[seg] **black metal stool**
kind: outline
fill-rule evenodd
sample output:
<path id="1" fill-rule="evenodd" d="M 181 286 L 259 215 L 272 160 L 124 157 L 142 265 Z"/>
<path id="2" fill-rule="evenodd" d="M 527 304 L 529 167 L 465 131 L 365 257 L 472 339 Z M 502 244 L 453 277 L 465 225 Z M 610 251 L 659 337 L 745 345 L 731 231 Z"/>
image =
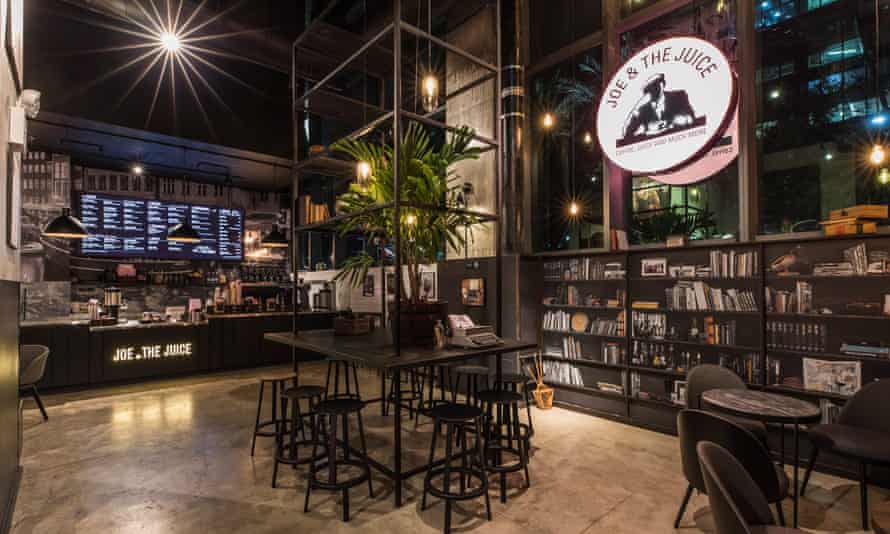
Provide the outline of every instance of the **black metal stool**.
<path id="1" fill-rule="evenodd" d="M 467 403 L 478 406 L 479 404 L 477 397 L 479 392 L 489 388 L 489 371 L 488 367 L 480 365 L 460 365 L 450 368 L 451 372 L 455 374 L 455 378 L 451 388 L 452 392 L 452 401 L 457 403 L 457 396 L 460 391 L 461 381 L 461 377 L 466 377 L 466 395 Z M 484 380 L 484 384 L 480 385 L 481 380 Z"/>
<path id="2" fill-rule="evenodd" d="M 280 428 L 282 421 L 278 416 L 278 411 L 277 407 L 279 394 L 279 391 L 284 391 L 287 381 L 291 381 L 295 385 L 297 377 L 295 373 L 291 372 L 288 372 L 276 375 L 267 375 L 260 377 L 260 385 L 254 429 L 251 446 L 251 456 L 255 454 L 256 437 L 278 437 L 282 432 Z M 272 416 L 270 420 L 261 421 L 262 411 L 263 407 L 265 386 L 267 383 L 271 383 L 272 389 Z M 264 430 L 267 427 L 272 425 L 276 426 L 274 431 Z"/>
<path id="3" fill-rule="evenodd" d="M 451 530 L 451 514 L 452 502 L 473 499 L 484 496 L 486 505 L 487 519 L 491 521 L 491 507 L 488 492 L 488 480 L 483 453 L 481 430 L 484 424 L 484 413 L 480 408 L 466 404 L 447 403 L 438 405 L 428 410 L 428 415 L 433 419 L 435 427 L 433 432 L 429 456 L 429 467 L 425 477 L 421 509 L 426 510 L 427 493 L 445 501 L 445 515 L 444 532 L 448 534 Z M 434 467 L 436 444 L 443 422 L 446 427 L 444 464 L 440 467 Z M 451 487 L 453 473 L 459 477 L 458 492 L 453 491 Z M 467 433 L 475 434 L 475 445 L 471 450 L 468 446 Z M 461 449 L 456 456 L 453 449 L 455 441 Z M 460 459 L 460 466 L 452 466 L 452 461 Z M 436 479 L 441 479 L 441 488 L 435 484 Z"/>
<path id="4" fill-rule="evenodd" d="M 399 374 L 403 383 L 407 381 L 409 388 L 400 387 L 399 390 L 402 402 L 407 402 L 408 406 L 409 419 L 414 419 L 416 415 L 414 403 L 418 403 L 418 410 L 423 399 L 423 394 L 421 378 L 415 369 L 408 369 Z M 387 416 L 390 404 L 395 402 L 395 383 L 390 374 L 390 385 L 389 390 L 383 402 L 383 416 Z"/>
<path id="5" fill-rule="evenodd" d="M 321 456 L 300 458 L 298 452 L 299 447 L 313 445 L 313 440 L 307 439 L 304 419 L 312 417 L 314 408 L 324 397 L 325 391 L 324 387 L 313 385 L 301 385 L 286 389 L 281 394 L 282 405 L 281 410 L 283 420 L 289 420 L 289 432 L 285 432 L 285 424 L 279 425 L 282 433 L 277 440 L 277 444 L 273 470 L 272 487 L 276 488 L 279 463 L 294 466 L 314 460 L 318 460 Z M 300 405 L 301 399 L 306 399 L 308 403 L 308 410 L 303 412 Z M 300 430 L 302 439 L 298 440 L 296 435 Z M 290 418 L 288 418 L 288 402 L 290 406 Z M 315 429 L 310 427 L 310 437 Z M 284 441 L 288 435 L 289 439 Z"/>
<path id="6" fill-rule="evenodd" d="M 330 360 L 328 364 L 326 379 L 325 383 L 326 399 L 344 398 L 359 399 L 361 398 L 357 373 L 357 366 L 355 362 L 344 360 Z M 340 388 L 340 382 L 341 370 L 343 378 L 345 391 L 341 393 Z M 331 389 L 332 380 L 333 376 L 333 393 Z M 352 377 L 352 385 L 350 381 L 350 373 Z"/>
<path id="7" fill-rule="evenodd" d="M 367 481 L 370 497 L 374 497 L 369 464 L 367 460 L 367 450 L 362 420 L 361 411 L 365 404 L 361 400 L 353 398 L 335 398 L 324 400 L 316 405 L 314 417 L 313 446 L 311 458 L 316 458 L 321 436 L 325 436 L 323 462 L 309 461 L 309 472 L 304 507 L 304 512 L 308 512 L 311 489 L 342 492 L 343 514 L 343 522 L 349 521 L 349 489 Z M 349 414 L 356 414 L 363 458 L 357 460 L 350 459 L 348 424 Z M 343 459 L 337 459 L 337 426 L 339 417 L 342 427 L 342 443 Z M 337 468 L 358 468 L 359 474 L 343 479 Z M 327 470 L 326 480 L 319 479 L 316 473 Z"/>
<path id="8" fill-rule="evenodd" d="M 523 395 L 525 399 L 525 405 L 527 414 L 529 439 L 534 436 L 534 430 L 532 418 L 532 395 L 530 385 L 535 382 L 525 374 L 519 373 L 503 373 L 501 382 L 505 387 L 505 389 L 519 393 Z"/>
<path id="9" fill-rule="evenodd" d="M 486 415 L 486 423 L 484 429 L 485 444 L 484 448 L 487 471 L 500 474 L 500 494 L 501 502 L 506 503 L 506 474 L 523 470 L 526 478 L 526 487 L 530 487 L 530 479 L 528 467 L 528 457 L 530 445 L 529 426 L 519 423 L 518 405 L 524 399 L 519 393 L 505 390 L 487 390 L 479 393 L 478 397 L 482 404 L 482 408 Z M 504 457 L 505 453 L 516 458 L 515 463 L 506 463 Z"/>
<path id="10" fill-rule="evenodd" d="M 415 421 L 415 430 L 420 420 L 420 414 L 427 416 L 432 409 L 439 405 L 448 403 L 445 392 L 446 374 L 447 368 L 443 366 L 427 366 L 423 372 L 418 372 L 420 379 L 420 387 L 421 399 L 418 404 L 418 412 Z M 435 399 L 435 391 L 438 380 L 439 399 Z M 429 385 L 428 395 L 426 399 L 423 399 L 423 395 Z"/>

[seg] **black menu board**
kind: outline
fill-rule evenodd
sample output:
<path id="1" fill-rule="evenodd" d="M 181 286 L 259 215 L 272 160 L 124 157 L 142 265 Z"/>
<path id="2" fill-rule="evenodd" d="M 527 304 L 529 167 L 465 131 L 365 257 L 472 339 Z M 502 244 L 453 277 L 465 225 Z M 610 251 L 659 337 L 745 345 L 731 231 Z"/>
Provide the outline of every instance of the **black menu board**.
<path id="1" fill-rule="evenodd" d="M 144 200 L 89 193 L 82 193 L 79 200 L 79 216 L 90 235 L 81 241 L 80 253 L 87 256 L 122 257 L 145 257 L 171 259 L 198 259 L 232 261 L 243 260 L 243 214 L 240 210 L 153 200 Z M 168 228 L 187 220 L 202 238 L 200 243 L 184 243 L 167 241 Z"/>

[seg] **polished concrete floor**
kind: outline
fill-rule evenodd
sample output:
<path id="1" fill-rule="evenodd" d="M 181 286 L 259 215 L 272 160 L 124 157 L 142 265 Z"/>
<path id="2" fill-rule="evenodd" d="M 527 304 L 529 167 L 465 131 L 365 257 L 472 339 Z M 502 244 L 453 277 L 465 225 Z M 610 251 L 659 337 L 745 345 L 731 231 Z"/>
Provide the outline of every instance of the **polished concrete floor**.
<path id="1" fill-rule="evenodd" d="M 444 507 L 439 503 L 421 512 L 418 497 L 419 477 L 407 484 L 408 504 L 394 510 L 391 484 L 375 476 L 376 498 L 368 499 L 366 485 L 352 490 L 353 521 L 341 524 L 335 495 L 314 492 L 311 513 L 302 513 L 305 470 L 282 469 L 279 489 L 271 489 L 272 447 L 268 439 L 262 440 L 253 459 L 248 453 L 258 387 L 256 377 L 268 369 L 75 393 L 47 395 L 50 420 L 44 424 L 29 400 L 25 411 L 24 474 L 14 518 L 13 533 L 254 533 L 353 532 L 380 533 L 441 531 Z M 534 412 L 536 434 L 531 469 L 532 487 L 525 490 L 520 477 L 511 477 L 508 503 L 503 506 L 492 492 L 493 522 L 484 521 L 482 502 L 471 501 L 455 509 L 455 532 L 564 534 L 585 533 L 633 534 L 673 532 L 672 521 L 685 487 L 676 438 L 561 409 Z M 802 527 L 821 532 L 857 532 L 859 492 L 853 482 L 816 474 L 802 506 Z M 383 460 L 391 449 L 391 418 L 382 418 L 377 404 L 363 412 L 373 457 Z M 432 425 L 406 423 L 407 463 L 415 466 L 427 452 Z M 707 498 L 695 495 L 680 531 L 692 534 L 708 528 Z M 321 383 L 324 368 L 315 364 L 304 369 L 303 383 Z M 375 374 L 362 371 L 363 391 L 377 393 L 380 387 Z M 872 504 L 887 500 L 887 493 L 872 488 Z M 790 517 L 790 502 L 786 502 L 786 516 Z"/>

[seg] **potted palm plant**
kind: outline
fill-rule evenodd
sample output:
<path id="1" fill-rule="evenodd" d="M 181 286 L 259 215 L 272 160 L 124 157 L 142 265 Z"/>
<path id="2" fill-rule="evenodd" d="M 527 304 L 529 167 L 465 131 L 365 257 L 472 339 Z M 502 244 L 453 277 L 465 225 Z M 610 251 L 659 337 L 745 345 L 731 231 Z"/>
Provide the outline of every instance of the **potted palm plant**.
<path id="1" fill-rule="evenodd" d="M 478 217 L 464 212 L 455 212 L 448 209 L 465 207 L 461 194 L 461 180 L 454 167 L 458 162 L 478 159 L 482 149 L 470 145 L 475 131 L 468 127 L 459 128 L 437 144 L 420 124 L 413 122 L 408 125 L 399 141 L 398 164 L 401 194 L 399 268 L 403 267 L 400 336 L 403 341 L 422 343 L 432 339 L 434 321 L 444 318 L 448 306 L 441 302 L 431 303 L 422 300 L 420 266 L 443 260 L 446 248 L 461 249 L 472 236 L 466 229 L 478 222 Z M 374 143 L 363 139 L 346 139 L 332 145 L 332 149 L 349 155 L 365 167 L 367 178 L 360 183 L 351 184 L 349 190 L 338 198 L 339 214 L 352 214 L 341 222 L 338 229 L 341 234 L 360 232 L 383 252 L 382 259 L 394 244 L 394 207 L 372 210 L 374 206 L 393 204 L 395 199 L 394 176 L 394 152 L 391 145 Z M 337 276 L 357 287 L 363 282 L 370 268 L 377 265 L 377 259 L 366 250 L 347 259 Z"/>

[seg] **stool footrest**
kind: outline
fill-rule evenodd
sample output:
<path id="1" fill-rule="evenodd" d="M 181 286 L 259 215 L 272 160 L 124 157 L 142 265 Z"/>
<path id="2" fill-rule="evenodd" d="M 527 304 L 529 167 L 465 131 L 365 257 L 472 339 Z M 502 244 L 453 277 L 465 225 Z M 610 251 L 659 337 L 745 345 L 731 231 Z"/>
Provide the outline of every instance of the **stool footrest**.
<path id="1" fill-rule="evenodd" d="M 344 480 L 339 479 L 334 482 L 319 479 L 318 474 L 326 474 L 328 467 L 328 460 L 314 465 L 309 477 L 309 481 L 313 489 L 319 489 L 331 491 L 337 491 L 350 488 L 366 482 L 370 477 L 370 470 L 367 464 L 358 461 L 346 460 L 339 460 L 335 463 L 338 468 L 342 466 L 357 468 L 361 471 L 357 476 Z"/>
<path id="2" fill-rule="evenodd" d="M 477 498 L 485 494 L 488 489 L 488 485 L 485 475 L 481 469 L 460 466 L 450 468 L 451 475 L 455 477 L 451 482 L 452 486 L 456 488 L 458 492 L 450 491 L 446 492 L 445 490 L 438 487 L 432 482 L 436 479 L 444 477 L 446 470 L 442 467 L 430 470 L 427 474 L 424 483 L 428 493 L 438 498 L 452 500 L 467 500 Z M 462 493 L 459 492 L 460 482 L 460 476 L 463 475 L 471 480 L 474 479 L 479 482 L 479 486 L 465 491 Z"/>

